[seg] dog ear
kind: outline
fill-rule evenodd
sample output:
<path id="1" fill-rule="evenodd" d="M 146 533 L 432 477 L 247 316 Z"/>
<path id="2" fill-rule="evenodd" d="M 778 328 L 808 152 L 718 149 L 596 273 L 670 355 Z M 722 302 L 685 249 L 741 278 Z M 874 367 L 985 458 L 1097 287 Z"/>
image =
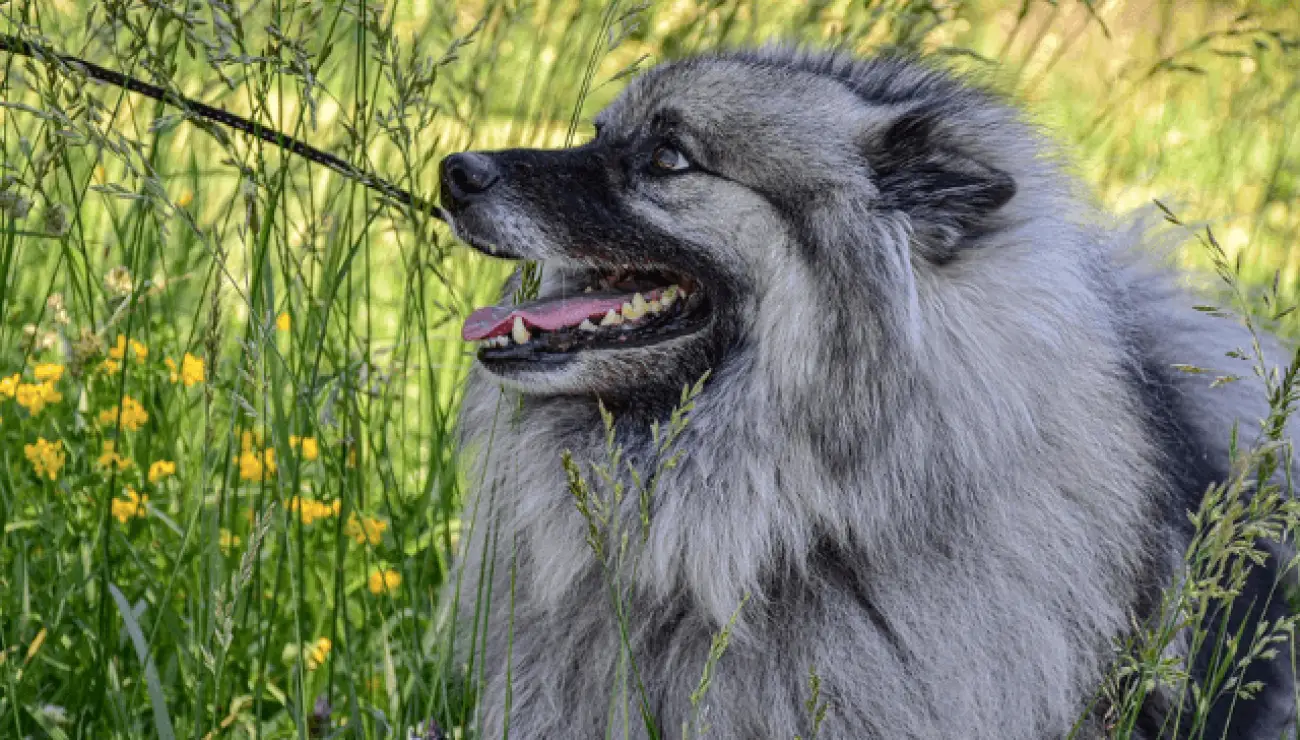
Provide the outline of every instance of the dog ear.
<path id="1" fill-rule="evenodd" d="M 915 230 L 914 247 L 931 261 L 942 263 L 954 258 L 964 243 L 977 234 L 988 217 L 1008 203 L 1017 192 L 1016 182 L 1008 173 L 986 164 L 964 151 L 952 133 L 941 130 L 939 115 L 933 110 L 913 109 L 893 120 L 868 148 L 868 160 L 875 171 L 876 181 L 884 206 L 907 213 Z"/>

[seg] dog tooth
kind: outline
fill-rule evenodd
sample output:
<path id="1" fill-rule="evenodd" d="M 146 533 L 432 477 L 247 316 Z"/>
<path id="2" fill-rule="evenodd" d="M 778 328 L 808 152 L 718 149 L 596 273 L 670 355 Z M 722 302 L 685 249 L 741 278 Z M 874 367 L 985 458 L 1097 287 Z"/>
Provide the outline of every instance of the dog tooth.
<path id="1" fill-rule="evenodd" d="M 526 343 L 531 339 L 531 335 L 524 324 L 522 317 L 516 316 L 511 332 L 511 338 L 517 343 L 522 345 Z"/>
<path id="2" fill-rule="evenodd" d="M 639 307 L 633 303 L 626 302 L 622 304 L 621 312 L 625 319 L 630 320 L 635 320 L 640 318 L 645 314 L 644 299 L 640 300 L 643 305 Z"/>
<path id="3" fill-rule="evenodd" d="M 585 287 L 583 292 L 585 293 L 589 293 L 593 292 L 594 288 L 592 286 L 589 286 Z"/>
<path id="4" fill-rule="evenodd" d="M 578 329 L 585 332 L 594 332 L 598 330 L 598 327 L 589 320 L 591 319 L 585 319 L 578 325 Z"/>
<path id="5" fill-rule="evenodd" d="M 657 299 L 648 301 L 647 306 L 647 310 L 649 313 L 656 314 L 662 311 L 664 307 L 662 303 Z"/>
<path id="6" fill-rule="evenodd" d="M 611 309 L 610 309 L 602 319 L 600 322 L 600 326 L 609 326 L 622 324 L 624 320 L 623 316 Z"/>
<path id="7" fill-rule="evenodd" d="M 662 294 L 659 298 L 660 303 L 665 307 L 671 306 L 677 300 L 680 289 L 675 285 L 671 285 L 663 290 Z"/>

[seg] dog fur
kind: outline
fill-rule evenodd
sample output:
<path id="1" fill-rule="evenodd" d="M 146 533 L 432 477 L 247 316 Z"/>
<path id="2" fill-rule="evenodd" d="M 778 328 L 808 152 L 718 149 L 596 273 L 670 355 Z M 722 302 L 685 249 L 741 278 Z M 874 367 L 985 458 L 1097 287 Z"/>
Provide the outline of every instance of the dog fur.
<path id="1" fill-rule="evenodd" d="M 1189 541 L 1186 513 L 1227 470 L 1230 428 L 1237 421 L 1246 439 L 1267 410 L 1261 390 L 1243 381 L 1211 390 L 1206 376 L 1179 374 L 1174 363 L 1224 369 L 1224 352 L 1247 343 L 1239 324 L 1191 310 L 1172 273 L 1145 263 L 1142 231 L 1109 222 L 1060 166 L 1050 145 L 1005 101 L 921 61 L 768 49 L 712 55 L 663 65 L 640 77 L 598 118 L 599 136 L 572 150 L 474 153 L 494 168 L 492 187 L 468 202 L 446 205 L 459 236 L 488 253 L 543 261 L 542 296 L 563 294 L 584 270 L 615 264 L 669 265 L 697 277 L 710 297 L 709 324 L 695 333 L 635 349 L 585 352 L 555 367 L 474 368 L 463 407 L 464 448 L 474 492 L 459 575 L 461 641 L 483 664 L 481 737 L 648 737 L 643 711 L 666 737 L 701 724 L 723 739 L 809 737 L 809 669 L 820 677 L 825 738 L 1063 738 L 1087 709 L 1119 638 L 1152 611 Z M 613 492 L 592 470 L 608 456 L 600 403 L 610 410 L 626 463 L 648 479 L 659 458 L 651 430 L 707 370 L 710 374 L 646 510 L 631 493 L 610 514 L 616 536 L 597 558 L 559 457 L 567 449 L 599 497 Z M 1281 660 L 1251 669 L 1271 687 L 1259 699 L 1218 710 L 1215 721 L 1231 737 L 1277 737 L 1295 716 L 1291 674 Z M 647 148 L 667 140 L 690 156 L 693 170 L 669 177 L 645 174 Z M 716 634 L 737 616 L 700 706 L 691 705 Z M 617 582 L 628 633 L 621 635 L 610 582 Z M 1261 568 L 1251 586 L 1269 594 L 1272 572 Z M 1277 616 L 1278 602 L 1233 617 Z"/>

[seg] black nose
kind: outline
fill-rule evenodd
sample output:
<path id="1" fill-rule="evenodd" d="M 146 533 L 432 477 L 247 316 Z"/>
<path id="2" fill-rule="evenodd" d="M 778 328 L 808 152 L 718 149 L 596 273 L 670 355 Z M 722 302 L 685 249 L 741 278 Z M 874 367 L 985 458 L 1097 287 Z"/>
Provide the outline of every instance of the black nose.
<path id="1" fill-rule="evenodd" d="M 499 180 L 499 173 L 492 159 L 486 155 L 468 152 L 447 156 L 441 163 L 441 201 L 444 208 L 453 209 L 465 205 L 475 197 L 485 192 Z"/>

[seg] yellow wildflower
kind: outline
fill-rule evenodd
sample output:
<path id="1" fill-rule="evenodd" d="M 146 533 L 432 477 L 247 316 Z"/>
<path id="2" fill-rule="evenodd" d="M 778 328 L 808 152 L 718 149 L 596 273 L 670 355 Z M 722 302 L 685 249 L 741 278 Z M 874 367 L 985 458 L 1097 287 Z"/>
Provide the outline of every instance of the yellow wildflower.
<path id="1" fill-rule="evenodd" d="M 328 638 L 324 637 L 320 637 L 305 650 L 304 654 L 306 661 L 306 665 L 309 670 L 314 670 L 321 666 L 327 659 L 332 649 L 332 641 Z"/>
<path id="2" fill-rule="evenodd" d="M 163 460 L 158 460 L 151 464 L 148 473 L 148 479 L 151 484 L 155 484 L 176 473 L 176 466 L 174 462 Z"/>
<path id="3" fill-rule="evenodd" d="M 34 415 L 40 412 L 44 408 L 44 403 L 41 399 L 39 389 L 36 385 L 23 383 L 18 385 L 15 398 L 18 404 L 29 410 L 29 413 Z"/>
<path id="4" fill-rule="evenodd" d="M 309 498 L 302 498 L 295 496 L 290 500 L 288 508 L 290 512 L 299 514 L 304 525 L 309 525 L 320 519 L 324 519 L 338 515 L 341 501 L 336 500 L 331 503 L 325 503 Z"/>
<path id="5" fill-rule="evenodd" d="M 132 464 L 132 460 L 117 453 L 114 441 L 108 440 L 103 443 L 103 450 L 101 454 L 97 459 L 97 465 L 107 471 L 111 471 L 114 467 L 118 471 L 124 471 L 130 468 Z"/>
<path id="6" fill-rule="evenodd" d="M 37 477 L 47 477 L 52 481 L 57 480 L 58 473 L 65 463 L 66 457 L 61 440 L 50 442 L 41 437 L 33 444 L 24 445 L 24 454 L 32 465 Z"/>
<path id="7" fill-rule="evenodd" d="M 248 481 L 260 481 L 268 479 L 277 472 L 277 467 L 274 448 L 267 448 L 259 453 L 257 449 L 262 443 L 262 433 L 251 430 L 244 430 L 241 434 L 241 452 L 235 459 L 239 466 L 241 479 Z"/>
<path id="8" fill-rule="evenodd" d="M 128 342 L 125 335 L 119 334 L 117 336 L 115 345 L 109 349 L 108 354 L 111 359 L 119 362 L 124 360 L 126 356 L 128 346 Z M 129 343 L 130 349 L 137 363 L 142 363 L 147 358 L 149 351 L 146 345 L 133 339 Z"/>
<path id="9" fill-rule="evenodd" d="M 291 318 L 288 312 L 282 312 L 277 316 L 276 323 L 277 329 L 282 332 L 288 332 L 291 327 Z"/>
<path id="10" fill-rule="evenodd" d="M 121 363 L 115 360 L 107 359 L 102 364 L 101 368 L 107 375 L 114 375 L 121 371 Z"/>
<path id="11" fill-rule="evenodd" d="M 52 383 L 46 382 L 38 385 L 21 383 L 16 387 L 15 398 L 17 403 L 25 408 L 33 415 L 38 414 L 45 406 L 62 400 L 62 395 L 57 391 Z"/>
<path id="12" fill-rule="evenodd" d="M 179 381 L 179 375 L 178 368 L 175 361 L 169 357 L 164 359 L 164 365 L 168 368 L 170 375 L 170 382 L 174 384 Z"/>
<path id="13" fill-rule="evenodd" d="M 144 518 L 147 514 L 145 506 L 148 501 L 148 496 L 139 494 L 131 487 L 127 486 L 124 493 L 125 499 L 114 499 L 111 503 L 111 513 L 120 523 L 125 524 L 132 518 Z"/>
<path id="14" fill-rule="evenodd" d="M 251 450 L 256 446 L 261 446 L 263 440 L 263 436 L 259 431 L 251 430 L 243 430 L 241 433 L 241 450 Z"/>
<path id="15" fill-rule="evenodd" d="M 241 543 L 241 538 L 233 534 L 228 529 L 222 528 L 219 531 L 219 546 L 223 551 L 228 553 L 232 549 L 238 547 Z"/>
<path id="16" fill-rule="evenodd" d="M 61 378 L 64 371 L 64 366 L 56 363 L 42 363 L 36 365 L 33 370 L 36 380 L 43 382 L 55 383 Z"/>
<path id="17" fill-rule="evenodd" d="M 262 456 L 254 450 L 245 449 L 236 458 L 239 468 L 239 475 L 242 480 L 255 482 L 265 480 L 273 474 L 265 469 Z"/>
<path id="18" fill-rule="evenodd" d="M 104 410 L 99 413 L 98 418 L 99 423 L 104 426 L 111 426 L 116 425 L 119 415 L 122 429 L 129 431 L 137 431 L 148 421 L 149 415 L 138 401 L 128 396 L 124 396 L 122 400 L 121 409 L 116 405 Z"/>
<path id="19" fill-rule="evenodd" d="M 192 203 L 194 196 L 193 192 L 187 189 L 180 194 L 176 201 L 176 205 L 182 208 L 186 207 Z"/>
<path id="20" fill-rule="evenodd" d="M 0 378 L 0 396 L 12 398 L 16 395 L 16 391 L 21 381 L 21 375 L 16 373 L 8 377 Z"/>
<path id="21" fill-rule="evenodd" d="M 387 523 L 380 519 L 368 517 L 358 518 L 355 514 L 351 514 L 344 527 L 344 533 L 355 540 L 357 544 L 365 544 L 376 545 L 380 543 L 384 532 L 387 528 Z"/>
<path id="22" fill-rule="evenodd" d="M 379 595 L 385 593 L 391 594 L 396 592 L 401 583 L 401 575 L 393 569 L 373 570 L 368 579 L 368 587 L 372 594 Z"/>
<path id="23" fill-rule="evenodd" d="M 315 437 L 300 437 L 296 435 L 291 435 L 289 439 L 289 444 L 292 449 L 298 449 L 301 447 L 302 458 L 308 461 L 315 461 L 319 456 L 319 445 Z"/>
<path id="24" fill-rule="evenodd" d="M 197 383 L 201 383 L 205 381 L 206 377 L 204 360 L 194 356 L 187 352 L 182 359 L 180 377 L 185 386 L 189 387 Z"/>

